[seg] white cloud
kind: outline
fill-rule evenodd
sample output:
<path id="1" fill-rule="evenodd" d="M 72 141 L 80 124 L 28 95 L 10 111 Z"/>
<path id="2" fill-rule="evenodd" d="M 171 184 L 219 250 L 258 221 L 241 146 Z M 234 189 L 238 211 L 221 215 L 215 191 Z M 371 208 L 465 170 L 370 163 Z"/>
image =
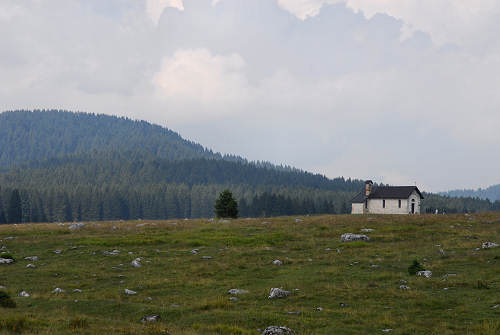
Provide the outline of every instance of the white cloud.
<path id="1" fill-rule="evenodd" d="M 146 0 L 146 11 L 149 16 L 154 23 L 157 25 L 163 12 L 167 7 L 172 7 L 182 11 L 184 10 L 183 1 L 181 0 Z"/>

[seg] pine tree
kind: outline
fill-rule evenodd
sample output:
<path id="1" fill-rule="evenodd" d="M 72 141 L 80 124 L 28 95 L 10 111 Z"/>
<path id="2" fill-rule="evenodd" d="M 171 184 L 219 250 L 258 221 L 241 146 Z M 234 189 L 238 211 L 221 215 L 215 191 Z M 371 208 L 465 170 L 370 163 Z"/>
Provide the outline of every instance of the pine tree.
<path id="1" fill-rule="evenodd" d="M 8 207 L 7 218 L 9 223 L 21 223 L 22 221 L 22 205 L 20 196 L 19 191 L 16 189 L 12 191 Z"/>
<path id="2" fill-rule="evenodd" d="M 220 193 L 219 197 L 216 201 L 215 206 L 215 213 L 218 218 L 238 218 L 238 207 L 237 203 L 232 194 L 231 190 L 225 190 Z"/>

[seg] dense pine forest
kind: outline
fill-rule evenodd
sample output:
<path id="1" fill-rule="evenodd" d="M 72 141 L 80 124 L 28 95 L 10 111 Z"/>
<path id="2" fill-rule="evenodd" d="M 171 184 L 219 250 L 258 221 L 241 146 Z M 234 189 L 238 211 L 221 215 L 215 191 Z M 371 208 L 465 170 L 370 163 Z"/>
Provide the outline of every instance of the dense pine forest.
<path id="1" fill-rule="evenodd" d="M 285 166 L 278 166 L 265 162 L 250 162 L 238 156 L 221 155 L 184 139 L 178 134 L 166 128 L 145 122 L 111 116 L 51 110 L 53 111 L 15 111 L 0 113 L 0 223 L 72 221 L 132 219 L 172 219 L 212 217 L 217 196 L 223 189 L 230 189 L 238 200 L 240 215 L 246 217 L 338 213 L 349 213 L 351 198 L 363 188 L 363 181 L 341 178 L 332 179 Z M 425 212 L 433 212 L 435 208 L 451 213 L 456 212 L 500 210 L 500 203 L 476 198 L 454 198 L 427 194 L 423 204 Z"/>

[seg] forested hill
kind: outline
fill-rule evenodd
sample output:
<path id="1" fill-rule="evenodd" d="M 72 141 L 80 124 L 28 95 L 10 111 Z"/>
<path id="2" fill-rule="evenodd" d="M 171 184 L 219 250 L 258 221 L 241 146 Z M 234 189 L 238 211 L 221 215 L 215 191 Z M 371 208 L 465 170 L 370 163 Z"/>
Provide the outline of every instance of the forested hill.
<path id="1" fill-rule="evenodd" d="M 178 134 L 166 128 L 143 121 L 137 121 L 113 116 L 52 110 L 48 111 L 12 111 L 0 113 L 0 168 L 4 168 L 19 164 L 40 160 L 95 151 L 137 151 L 150 153 L 157 157 L 173 160 L 200 158 L 222 158 L 220 154 L 215 154 L 198 144 L 184 139 Z"/>
<path id="2" fill-rule="evenodd" d="M 500 185 L 494 185 L 484 189 L 470 190 L 466 189 L 460 190 L 454 190 L 446 192 L 440 194 L 453 197 L 473 197 L 483 199 L 488 199 L 494 201 L 500 200 Z"/>

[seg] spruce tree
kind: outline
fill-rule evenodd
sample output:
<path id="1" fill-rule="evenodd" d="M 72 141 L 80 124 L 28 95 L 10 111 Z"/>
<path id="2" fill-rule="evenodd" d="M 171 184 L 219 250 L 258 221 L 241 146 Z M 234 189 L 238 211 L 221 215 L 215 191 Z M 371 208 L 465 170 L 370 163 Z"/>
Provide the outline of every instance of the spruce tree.
<path id="1" fill-rule="evenodd" d="M 216 201 L 215 206 L 215 211 L 216 217 L 221 218 L 238 218 L 238 207 L 237 203 L 232 194 L 231 190 L 225 190 L 220 193 L 219 197 Z"/>
<path id="2" fill-rule="evenodd" d="M 16 189 L 12 191 L 8 206 L 7 217 L 9 223 L 21 223 L 22 221 L 22 207 L 20 195 L 18 190 Z"/>

